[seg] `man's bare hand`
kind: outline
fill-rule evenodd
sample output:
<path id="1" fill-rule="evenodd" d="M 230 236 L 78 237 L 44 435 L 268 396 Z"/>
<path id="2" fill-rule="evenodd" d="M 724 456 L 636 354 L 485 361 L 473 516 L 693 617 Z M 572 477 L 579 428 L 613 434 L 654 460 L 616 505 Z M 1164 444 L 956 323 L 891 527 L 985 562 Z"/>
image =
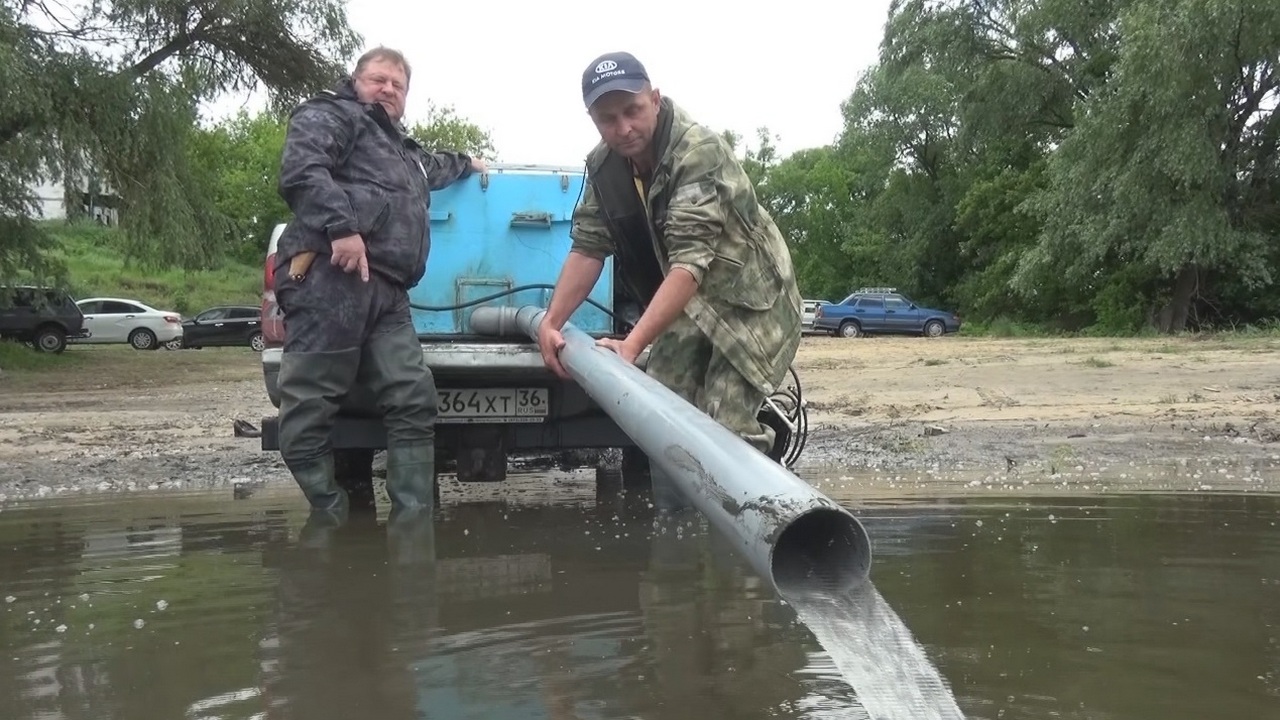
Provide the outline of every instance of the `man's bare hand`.
<path id="1" fill-rule="evenodd" d="M 339 266 L 348 273 L 358 270 L 362 281 L 369 281 L 369 271 L 364 241 L 360 235 L 355 234 L 335 240 L 331 243 L 332 249 L 331 264 Z"/>
<path id="2" fill-rule="evenodd" d="M 596 345 L 611 350 L 620 356 L 623 360 L 629 364 L 634 364 L 640 352 L 638 349 L 633 348 L 631 343 L 626 340 L 621 340 L 610 338 L 601 338 L 596 340 Z"/>
<path id="3" fill-rule="evenodd" d="M 538 343 L 545 366 L 561 379 L 571 379 L 571 377 L 560 362 L 557 356 L 566 343 L 561 332 L 544 324 L 540 326 L 538 333 Z"/>
<path id="4" fill-rule="evenodd" d="M 470 166 L 473 171 L 477 173 L 484 173 L 487 169 L 487 164 L 484 160 L 477 158 L 472 158 L 471 161 Z"/>

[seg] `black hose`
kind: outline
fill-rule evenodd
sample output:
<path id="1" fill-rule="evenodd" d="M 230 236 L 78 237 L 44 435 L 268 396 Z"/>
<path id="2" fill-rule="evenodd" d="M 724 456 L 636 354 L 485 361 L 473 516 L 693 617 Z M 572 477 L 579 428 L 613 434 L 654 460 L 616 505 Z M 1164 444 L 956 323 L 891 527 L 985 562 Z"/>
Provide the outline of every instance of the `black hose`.
<path id="1" fill-rule="evenodd" d="M 528 284 L 512 288 L 465 302 L 452 305 L 435 306 L 423 305 L 411 302 L 409 304 L 411 308 L 424 311 L 439 312 L 447 312 L 485 303 L 524 291 L 531 290 L 554 290 L 555 286 L 551 284 Z M 608 315 L 614 321 L 627 327 L 631 327 L 630 323 L 616 315 L 613 311 L 596 301 L 588 297 L 585 301 Z"/>
<path id="2" fill-rule="evenodd" d="M 795 464 L 807 443 L 808 430 L 807 407 L 804 402 L 800 380 L 793 365 L 789 369 L 795 388 L 784 388 L 777 391 L 770 396 L 774 406 L 784 414 L 784 419 L 795 429 L 788 434 L 781 455 L 782 464 L 789 468 Z M 775 411 L 766 404 L 766 408 L 772 412 Z"/>

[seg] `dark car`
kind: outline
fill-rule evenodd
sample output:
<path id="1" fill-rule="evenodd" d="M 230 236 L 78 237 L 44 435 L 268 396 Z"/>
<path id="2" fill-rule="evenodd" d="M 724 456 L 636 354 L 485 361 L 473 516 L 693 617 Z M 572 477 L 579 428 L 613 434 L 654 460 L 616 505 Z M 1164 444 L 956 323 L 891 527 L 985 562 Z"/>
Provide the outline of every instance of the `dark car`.
<path id="1" fill-rule="evenodd" d="M 233 346 L 248 346 L 259 353 L 264 349 L 264 343 L 261 328 L 260 307 L 251 305 L 212 307 L 183 322 L 183 334 L 180 347 L 196 349 L 206 347 Z"/>
<path id="2" fill-rule="evenodd" d="M 27 286 L 0 286 L 0 338 L 31 344 L 39 352 L 61 353 L 66 349 L 68 337 L 82 337 L 85 333 L 85 323 L 82 311 L 65 291 L 45 287 Z"/>

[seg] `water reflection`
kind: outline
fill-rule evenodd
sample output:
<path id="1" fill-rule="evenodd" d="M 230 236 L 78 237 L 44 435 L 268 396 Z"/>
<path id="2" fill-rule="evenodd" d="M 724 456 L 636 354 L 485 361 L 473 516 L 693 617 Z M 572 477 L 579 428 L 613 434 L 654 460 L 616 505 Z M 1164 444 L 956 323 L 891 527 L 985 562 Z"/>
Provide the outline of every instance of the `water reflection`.
<path id="1" fill-rule="evenodd" d="M 657 519 L 646 497 L 632 493 L 566 505 L 498 502 L 445 506 L 437 518 L 352 516 L 338 521 L 300 511 L 292 493 L 233 502 L 220 498 L 134 498 L 119 503 L 6 510 L 0 516 L 0 716 L 7 718 L 525 718 L 867 718 L 841 670 L 786 603 L 779 602 L 692 510 Z M 877 588 L 951 687 L 967 718 L 1266 717 L 1280 696 L 1280 579 L 1279 498 L 1188 496 L 1058 500 L 1050 498 L 919 501 L 867 507 L 860 513 L 875 544 Z"/>
<path id="2" fill-rule="evenodd" d="M 349 518 L 311 512 L 295 543 L 268 545 L 263 556 L 264 566 L 278 572 L 275 611 L 265 624 L 261 658 L 263 669 L 260 680 L 268 718 L 414 717 L 416 683 L 407 661 L 428 652 L 428 635 L 437 624 L 438 604 L 435 594 L 434 528 L 430 514 L 389 517 L 384 532 L 374 514 L 354 513 Z"/>

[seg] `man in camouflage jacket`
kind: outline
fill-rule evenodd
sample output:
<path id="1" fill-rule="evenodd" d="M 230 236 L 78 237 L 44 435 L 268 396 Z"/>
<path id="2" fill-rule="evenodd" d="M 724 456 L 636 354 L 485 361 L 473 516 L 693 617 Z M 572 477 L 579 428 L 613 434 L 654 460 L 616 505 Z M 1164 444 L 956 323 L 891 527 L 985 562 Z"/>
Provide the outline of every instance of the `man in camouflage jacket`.
<path id="1" fill-rule="evenodd" d="M 614 255 L 624 287 L 646 308 L 625 340 L 599 339 L 631 363 L 652 342 L 645 371 L 761 451 L 771 451 L 775 432 L 757 419 L 765 398 L 781 385 L 800 342 L 802 305 L 789 249 L 768 213 L 758 204 L 753 185 L 729 147 L 717 133 L 692 121 L 685 112 L 651 86 L 645 68 L 629 53 L 610 53 L 594 60 L 583 75 L 583 99 L 603 141 L 587 156 L 587 183 L 571 224 L 572 247 L 539 333 L 539 343 L 546 365 L 562 377 L 567 377 L 556 356 L 564 341 L 559 330 L 589 293 L 602 271 L 604 258 Z"/>
<path id="2" fill-rule="evenodd" d="M 280 446 L 283 459 L 314 509 L 345 509 L 350 499 L 335 481 L 330 435 L 340 402 L 356 382 L 370 387 L 387 429 L 387 490 L 394 508 L 431 508 L 434 503 L 434 425 L 437 413 L 437 392 L 411 319 L 408 291 L 422 279 L 429 250 L 428 194 L 485 168 L 484 163 L 457 152 L 428 152 L 406 135 L 401 122 L 411 69 L 400 52 L 378 47 L 362 56 L 349 80 L 300 104 L 291 115 L 282 156 L 278 190 L 295 215 L 277 243 L 276 296 L 284 315 L 285 337 L 280 373 Z"/>

